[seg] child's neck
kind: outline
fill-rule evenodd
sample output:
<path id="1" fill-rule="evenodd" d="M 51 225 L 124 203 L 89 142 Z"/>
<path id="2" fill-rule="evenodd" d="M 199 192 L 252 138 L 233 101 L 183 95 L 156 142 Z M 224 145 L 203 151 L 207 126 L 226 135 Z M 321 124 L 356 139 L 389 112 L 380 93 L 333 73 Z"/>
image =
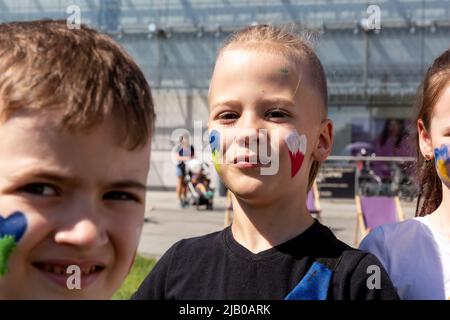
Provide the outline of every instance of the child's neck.
<path id="1" fill-rule="evenodd" d="M 236 241 L 253 253 L 257 253 L 271 248 L 289 240 L 300 234 L 311 226 L 314 221 L 307 209 L 306 204 L 306 199 L 299 199 L 299 201 L 293 201 L 291 196 L 286 195 L 286 198 L 281 198 L 276 201 L 272 201 L 269 205 L 257 207 L 237 197 L 233 197 L 233 223 L 231 227 L 233 235 Z"/>

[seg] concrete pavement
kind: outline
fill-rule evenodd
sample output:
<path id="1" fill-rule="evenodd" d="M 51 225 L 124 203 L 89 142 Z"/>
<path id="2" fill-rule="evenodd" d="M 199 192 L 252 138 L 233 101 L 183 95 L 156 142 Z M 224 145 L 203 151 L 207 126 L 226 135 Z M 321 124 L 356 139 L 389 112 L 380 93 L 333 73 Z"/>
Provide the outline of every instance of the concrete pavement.
<path id="1" fill-rule="evenodd" d="M 206 211 L 203 206 L 201 210 L 197 211 L 195 207 L 183 208 L 179 208 L 175 192 L 165 192 L 149 191 L 147 197 L 147 201 L 150 207 L 146 213 L 146 222 L 143 229 L 138 251 L 145 256 L 158 258 L 173 244 L 180 239 L 202 235 L 223 229 L 225 203 L 225 197 L 216 197 L 214 200 L 214 211 Z M 356 222 L 354 201 L 348 200 L 333 200 L 321 199 L 322 215 L 322 223 L 331 228 L 337 237 L 341 240 L 352 246 L 354 245 L 355 229 Z M 406 218 L 410 218 L 414 216 L 415 202 L 402 202 L 402 207 Z"/>

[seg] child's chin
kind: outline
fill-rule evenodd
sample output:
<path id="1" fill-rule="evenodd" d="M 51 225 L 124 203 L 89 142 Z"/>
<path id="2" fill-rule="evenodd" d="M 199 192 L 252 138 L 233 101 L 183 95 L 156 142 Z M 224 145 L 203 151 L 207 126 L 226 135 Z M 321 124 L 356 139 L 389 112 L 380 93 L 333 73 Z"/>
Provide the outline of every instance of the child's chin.
<path id="1" fill-rule="evenodd" d="M 105 293 L 98 292 L 94 292 L 90 290 L 81 290 L 77 292 L 68 292 L 70 291 L 63 292 L 56 290 L 53 291 L 48 289 L 42 288 L 42 290 L 38 290 L 34 287 L 27 289 L 28 292 L 17 295 L 11 296 L 6 295 L 4 298 L 14 300 L 108 300 L 111 298 L 103 294 Z"/>
<path id="2" fill-rule="evenodd" d="M 41 299 L 48 300 L 108 300 L 112 298 L 113 293 L 109 293 L 107 289 L 102 290 L 101 288 L 89 288 L 85 289 L 71 291 L 61 292 L 56 291 L 54 292 L 42 292 L 42 295 L 37 294 L 33 297 L 30 299 L 41 300 Z"/>
<path id="3" fill-rule="evenodd" d="M 26 299 L 41 300 L 43 299 L 48 300 L 109 300 L 113 295 L 115 291 L 111 283 L 107 283 L 106 278 L 107 274 L 104 274 L 108 271 L 104 270 L 93 280 L 91 279 L 86 280 L 82 279 L 79 287 L 68 287 L 67 282 L 63 283 L 57 279 L 56 280 L 44 275 L 32 279 L 30 282 L 32 289 L 25 291 L 27 295 Z"/>
<path id="4" fill-rule="evenodd" d="M 261 181 L 249 179 L 243 179 L 236 181 L 230 185 L 230 189 L 234 194 L 240 198 L 245 199 L 251 200 L 266 199 L 271 193 L 268 187 Z"/>

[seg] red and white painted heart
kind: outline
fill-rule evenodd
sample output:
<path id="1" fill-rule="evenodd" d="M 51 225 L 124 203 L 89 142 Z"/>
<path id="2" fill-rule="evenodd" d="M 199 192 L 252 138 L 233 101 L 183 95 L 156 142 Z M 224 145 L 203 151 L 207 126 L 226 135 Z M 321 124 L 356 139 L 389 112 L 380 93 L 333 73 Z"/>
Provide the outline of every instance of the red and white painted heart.
<path id="1" fill-rule="evenodd" d="M 294 177 L 300 169 L 303 162 L 306 151 L 307 141 L 305 134 L 300 136 L 297 132 L 291 132 L 286 138 L 285 140 L 289 150 L 289 154 L 291 161 L 291 177 Z"/>

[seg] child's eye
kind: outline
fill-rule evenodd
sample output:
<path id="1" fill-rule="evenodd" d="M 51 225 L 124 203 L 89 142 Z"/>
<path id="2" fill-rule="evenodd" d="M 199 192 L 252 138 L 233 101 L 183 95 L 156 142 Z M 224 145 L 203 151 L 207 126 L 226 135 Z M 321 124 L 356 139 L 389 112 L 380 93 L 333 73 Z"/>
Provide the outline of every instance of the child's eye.
<path id="1" fill-rule="evenodd" d="M 57 195 L 57 193 L 56 189 L 52 186 L 48 184 L 42 183 L 33 183 L 25 186 L 20 189 L 20 191 L 30 194 L 44 196 L 48 196 L 48 197 Z"/>
<path id="2" fill-rule="evenodd" d="M 265 114 L 266 117 L 271 118 L 284 118 L 289 116 L 288 114 L 283 111 L 279 110 L 271 110 Z"/>
<path id="3" fill-rule="evenodd" d="M 232 112 L 225 112 L 221 114 L 218 117 L 218 119 L 223 120 L 230 120 L 237 119 L 238 117 L 238 115 L 236 113 Z"/>
<path id="4" fill-rule="evenodd" d="M 106 200 L 112 200 L 127 201 L 131 201 L 140 202 L 139 199 L 139 198 L 132 194 L 127 192 L 115 191 L 110 191 L 103 195 L 103 199 Z"/>

